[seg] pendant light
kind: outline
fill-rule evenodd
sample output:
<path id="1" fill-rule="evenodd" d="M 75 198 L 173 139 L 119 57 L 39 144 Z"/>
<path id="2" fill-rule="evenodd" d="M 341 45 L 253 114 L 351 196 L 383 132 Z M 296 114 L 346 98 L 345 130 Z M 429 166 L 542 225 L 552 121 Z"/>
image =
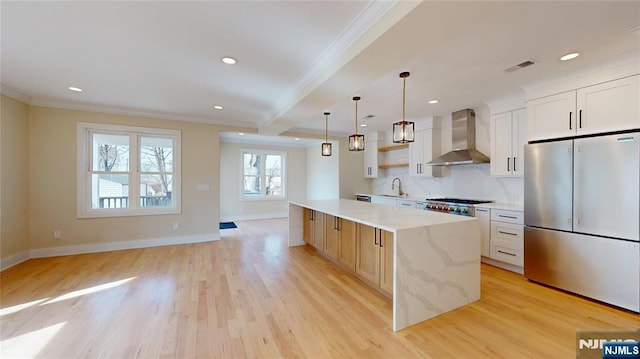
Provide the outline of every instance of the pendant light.
<path id="1" fill-rule="evenodd" d="M 332 144 L 328 142 L 328 116 L 331 114 L 328 112 L 324 112 L 325 118 L 325 141 L 323 144 L 322 142 L 321 151 L 322 156 L 331 156 L 332 154 Z"/>
<path id="2" fill-rule="evenodd" d="M 405 120 L 405 105 L 406 79 L 411 74 L 408 72 L 403 72 L 399 75 L 403 80 L 402 110 L 402 121 L 393 124 L 393 143 L 407 143 L 414 142 L 415 138 L 415 127 L 414 122 Z"/>
<path id="3" fill-rule="evenodd" d="M 359 135 L 357 131 L 358 127 L 357 121 L 358 115 L 357 107 L 358 109 L 358 102 L 361 98 L 357 96 L 352 98 L 355 103 L 355 134 L 349 136 L 349 151 L 363 151 L 365 144 L 364 139 L 364 135 Z"/>

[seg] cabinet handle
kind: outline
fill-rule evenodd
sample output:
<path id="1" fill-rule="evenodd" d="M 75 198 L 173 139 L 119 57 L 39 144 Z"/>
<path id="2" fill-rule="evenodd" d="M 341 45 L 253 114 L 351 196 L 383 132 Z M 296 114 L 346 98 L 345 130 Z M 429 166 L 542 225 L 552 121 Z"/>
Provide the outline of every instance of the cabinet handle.
<path id="1" fill-rule="evenodd" d="M 511 253 L 502 251 L 500 250 L 499 250 L 496 252 L 512 256 L 514 256 L 515 258 L 516 254 Z"/>
<path id="2" fill-rule="evenodd" d="M 569 129 L 572 130 L 572 113 L 570 110 L 569 115 Z"/>
<path id="3" fill-rule="evenodd" d="M 518 236 L 517 235 L 516 233 L 506 232 L 498 230 L 498 233 L 503 234 L 514 236 Z"/>
<path id="4" fill-rule="evenodd" d="M 582 128 L 582 110 L 579 110 L 579 128 Z"/>
<path id="5" fill-rule="evenodd" d="M 340 223 L 341 218 L 337 217 L 335 217 L 336 219 L 336 230 L 340 231 L 341 228 Z"/>
<path id="6" fill-rule="evenodd" d="M 475 211 L 482 212 L 486 212 L 489 210 L 478 208 L 476 208 Z"/>
<path id="7" fill-rule="evenodd" d="M 516 157 L 513 157 L 513 170 L 515 173 L 516 169 Z"/>
<path id="8" fill-rule="evenodd" d="M 507 157 L 507 170 L 509 173 L 510 169 L 510 159 L 511 158 Z"/>
<path id="9" fill-rule="evenodd" d="M 505 218 L 514 219 L 518 219 L 517 217 L 513 216 L 511 216 L 499 214 L 498 217 Z"/>
<path id="10" fill-rule="evenodd" d="M 310 214 L 309 218 L 312 222 L 314 219 L 314 210 L 310 210 L 309 214 Z"/>
<path id="11" fill-rule="evenodd" d="M 378 246 L 377 238 L 378 240 L 377 229 L 376 232 L 374 234 L 374 245 Z"/>

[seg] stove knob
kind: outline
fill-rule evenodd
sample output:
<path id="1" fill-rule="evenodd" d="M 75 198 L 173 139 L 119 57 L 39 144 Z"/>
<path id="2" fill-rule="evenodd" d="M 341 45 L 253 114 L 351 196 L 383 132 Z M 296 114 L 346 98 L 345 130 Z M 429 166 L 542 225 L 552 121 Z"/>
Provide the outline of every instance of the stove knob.
<path id="1" fill-rule="evenodd" d="M 462 210 L 460 208 L 456 208 L 455 211 L 457 213 L 458 213 Z"/>
<path id="2" fill-rule="evenodd" d="M 454 208 L 450 207 L 448 209 L 449 212 L 453 212 L 454 210 Z"/>
<path id="3" fill-rule="evenodd" d="M 464 213 L 468 213 L 468 211 L 465 207 L 465 209 L 462 209 L 461 212 Z"/>

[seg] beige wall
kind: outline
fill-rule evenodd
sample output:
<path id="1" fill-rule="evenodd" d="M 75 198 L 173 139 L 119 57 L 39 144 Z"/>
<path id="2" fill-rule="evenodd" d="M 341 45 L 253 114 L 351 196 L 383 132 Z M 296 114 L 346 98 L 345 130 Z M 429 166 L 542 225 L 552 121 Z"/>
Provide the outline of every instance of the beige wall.
<path id="1" fill-rule="evenodd" d="M 313 164 L 307 167 L 307 199 L 311 200 L 328 199 L 335 199 L 339 198 L 340 183 L 339 178 L 340 174 L 339 165 L 341 153 L 338 144 L 332 140 L 332 156 L 322 156 L 320 144 L 308 147 L 307 150 L 307 163 Z"/>
<path id="2" fill-rule="evenodd" d="M 29 182 L 28 161 L 29 157 L 28 150 L 28 105 L 3 95 L 1 99 L 0 128 L 0 184 L 1 202 L 0 216 L 1 220 L 0 229 L 0 260 L 25 252 L 29 249 L 28 236 L 28 200 Z"/>
<path id="3" fill-rule="evenodd" d="M 307 184 L 306 167 L 307 169 L 306 149 L 299 147 L 280 147 L 271 145 L 243 144 L 224 141 L 220 145 L 220 212 L 222 221 L 231 221 L 245 219 L 265 218 L 282 216 L 288 214 L 288 201 L 305 199 Z M 240 158 L 242 149 L 262 149 L 286 152 L 287 162 L 286 166 L 287 176 L 286 187 L 287 199 L 282 201 L 276 200 L 246 201 L 240 200 L 240 170 L 241 163 Z"/>
<path id="4" fill-rule="evenodd" d="M 339 197 L 345 199 L 354 199 L 354 195 L 357 193 L 372 193 L 372 180 L 364 178 L 364 151 L 348 151 L 348 138 L 341 138 L 339 142 L 340 150 L 339 179 Z"/>
<path id="5" fill-rule="evenodd" d="M 29 203 L 29 236 L 31 249 L 73 245 L 190 236 L 207 236 L 218 238 L 219 204 L 219 130 L 216 126 L 184 122 L 80 111 L 48 108 L 32 106 L 29 111 L 29 166 L 30 180 Z M 76 126 L 77 122 L 103 123 L 173 129 L 180 130 L 182 135 L 182 214 L 166 215 L 76 219 Z M 197 184 L 209 184 L 210 192 L 196 192 Z M 62 239 L 52 239 L 53 230 L 62 230 Z M 178 230 L 172 230 L 172 222 L 179 222 Z"/>

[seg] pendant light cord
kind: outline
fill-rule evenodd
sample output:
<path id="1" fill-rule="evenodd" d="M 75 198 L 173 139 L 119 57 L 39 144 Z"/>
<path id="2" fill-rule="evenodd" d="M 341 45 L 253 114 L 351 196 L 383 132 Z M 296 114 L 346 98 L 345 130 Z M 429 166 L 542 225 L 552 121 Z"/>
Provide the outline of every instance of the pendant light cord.
<path id="1" fill-rule="evenodd" d="M 358 127 L 357 123 L 358 109 L 358 102 L 356 99 L 355 104 L 355 132 L 356 136 L 358 133 L 357 129 Z"/>
<path id="2" fill-rule="evenodd" d="M 403 87 L 402 110 L 402 120 L 404 123 L 405 119 L 405 101 L 406 83 L 406 77 L 403 77 Z"/>
<path id="3" fill-rule="evenodd" d="M 325 143 L 328 143 L 328 115 L 325 115 Z"/>

